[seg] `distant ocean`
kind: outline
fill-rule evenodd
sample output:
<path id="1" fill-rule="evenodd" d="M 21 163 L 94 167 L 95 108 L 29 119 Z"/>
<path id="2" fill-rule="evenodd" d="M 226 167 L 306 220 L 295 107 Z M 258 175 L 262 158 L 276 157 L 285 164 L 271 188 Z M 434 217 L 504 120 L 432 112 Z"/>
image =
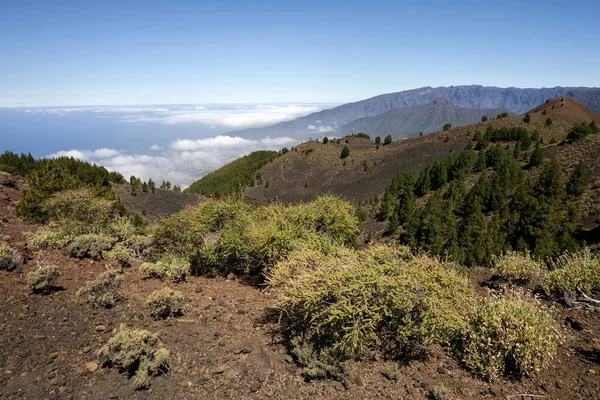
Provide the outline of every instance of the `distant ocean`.
<path id="1" fill-rule="evenodd" d="M 30 152 L 36 157 L 44 157 L 54 155 L 70 155 L 103 165 L 127 175 L 134 174 L 143 178 L 168 179 L 175 183 L 186 186 L 201 176 L 242 155 L 258 149 L 269 149 L 276 150 L 296 142 L 293 138 L 239 138 L 235 139 L 235 130 L 269 125 L 303 116 L 331 106 L 322 104 L 203 104 L 199 105 L 167 105 L 72 107 L 0 108 L 0 153 L 9 150 L 17 153 Z"/>

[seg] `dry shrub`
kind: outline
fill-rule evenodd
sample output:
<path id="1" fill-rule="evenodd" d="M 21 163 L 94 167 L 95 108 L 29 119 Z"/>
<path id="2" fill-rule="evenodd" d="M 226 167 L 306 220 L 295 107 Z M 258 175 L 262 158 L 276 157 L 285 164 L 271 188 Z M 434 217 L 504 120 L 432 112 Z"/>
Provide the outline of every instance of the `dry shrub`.
<path id="1" fill-rule="evenodd" d="M 155 263 L 143 263 L 140 267 L 140 272 L 148 277 L 158 279 L 169 279 L 175 282 L 181 282 L 185 280 L 190 271 L 190 263 L 184 258 L 171 255 L 165 255 L 162 259 Z"/>
<path id="2" fill-rule="evenodd" d="M 546 275 L 542 281 L 542 286 L 545 292 L 550 296 L 557 296 L 561 295 L 565 292 L 572 294 L 576 293 L 577 289 L 589 294 L 593 290 L 600 288 L 600 258 L 594 255 L 589 250 L 585 250 L 578 253 L 565 253 L 552 262 L 550 272 Z"/>
<path id="3" fill-rule="evenodd" d="M 190 208 L 162 221 L 155 230 L 153 236 L 159 252 L 179 255 L 192 261 L 193 272 L 201 274 L 226 274 L 232 272 L 258 274 L 296 249 L 313 248 L 329 251 L 331 247 L 343 244 L 352 246 L 359 231 L 359 222 L 354 208 L 351 204 L 333 196 L 327 195 L 318 198 L 311 203 L 289 206 L 277 205 L 253 208 L 241 202 L 233 200 L 209 201 L 195 208 Z"/>
<path id="4" fill-rule="evenodd" d="M 138 389 L 147 387 L 151 376 L 157 375 L 168 371 L 168 367 L 169 351 L 164 348 L 158 336 L 146 330 L 141 330 L 129 328 L 122 324 L 116 334 L 109 339 L 108 343 L 99 350 L 98 355 L 106 359 L 108 365 L 117 367 L 123 372 L 127 372 L 133 379 L 133 385 Z"/>
<path id="5" fill-rule="evenodd" d="M 542 277 L 546 269 L 544 264 L 533 259 L 529 253 L 520 253 L 512 251 L 509 251 L 504 254 L 492 257 L 492 269 L 495 275 L 500 277 L 511 283 L 526 283 L 535 281 Z"/>
<path id="6" fill-rule="evenodd" d="M 122 243 L 117 243 L 111 250 L 105 251 L 101 254 L 103 259 L 116 261 L 122 266 L 129 266 L 129 259 L 130 255 L 128 251 Z"/>
<path id="7" fill-rule="evenodd" d="M 122 298 L 119 292 L 124 278 L 122 274 L 115 270 L 108 270 L 101 274 L 96 280 L 89 282 L 77 292 L 77 296 L 85 298 L 85 301 L 95 307 L 102 308 L 110 308 L 116 305 Z"/>
<path id="8" fill-rule="evenodd" d="M 151 317 L 155 319 L 164 319 L 173 316 L 179 316 L 182 312 L 182 307 L 185 301 L 183 294 L 179 291 L 175 291 L 167 287 L 160 290 L 155 291 L 146 298 L 146 303 L 150 310 Z"/>
<path id="9" fill-rule="evenodd" d="M 436 258 L 430 258 L 423 255 L 407 257 L 400 251 L 381 247 L 379 254 L 374 247 L 365 253 L 346 249 L 335 255 L 325 255 L 315 251 L 298 251 L 273 268 L 267 279 L 270 286 L 279 288 L 280 294 L 277 305 L 281 311 L 284 332 L 293 337 L 298 336 L 320 348 L 331 348 L 341 358 L 349 358 L 357 356 L 368 348 L 389 340 L 402 345 L 413 343 L 448 343 L 455 333 L 463 328 L 473 300 L 473 294 L 466 280 L 460 276 L 448 265 Z"/>
<path id="10" fill-rule="evenodd" d="M 32 292 L 37 293 L 48 293 L 53 289 L 53 284 L 60 275 L 59 271 L 56 267 L 52 266 L 45 266 L 32 271 L 27 275 L 27 286 Z"/>
<path id="11" fill-rule="evenodd" d="M 119 211 L 117 202 L 97 197 L 93 190 L 88 188 L 79 188 L 81 189 L 64 190 L 56 193 L 49 199 L 45 201 L 44 206 L 49 215 L 58 220 L 64 232 L 71 235 L 79 235 L 92 233 L 99 234 L 104 234 L 108 233 L 107 229 L 118 215 Z"/>
<path id="12" fill-rule="evenodd" d="M 0 270 L 6 270 L 10 271 L 16 268 L 20 264 L 21 260 L 17 250 L 10 247 L 8 244 L 0 242 Z"/>
<path id="13" fill-rule="evenodd" d="M 117 238 L 99 234 L 85 234 L 73 238 L 68 247 L 70 253 L 72 257 L 81 258 L 91 258 L 97 260 L 101 259 L 104 252 L 111 250 L 117 241 Z"/>
<path id="14" fill-rule="evenodd" d="M 69 242 L 71 238 L 62 231 L 52 229 L 47 227 L 43 227 L 35 232 L 29 232 L 25 233 L 28 249 L 33 252 L 38 252 L 44 250 L 55 250 L 64 248 Z"/>
<path id="15" fill-rule="evenodd" d="M 488 301 L 473 315 L 462 335 L 459 348 L 465 365 L 483 377 L 491 380 L 500 375 L 511 376 L 518 376 L 526 375 L 546 367 L 555 355 L 560 339 L 558 326 L 554 319 L 537 304 L 518 297 L 512 297 L 504 299 Z"/>

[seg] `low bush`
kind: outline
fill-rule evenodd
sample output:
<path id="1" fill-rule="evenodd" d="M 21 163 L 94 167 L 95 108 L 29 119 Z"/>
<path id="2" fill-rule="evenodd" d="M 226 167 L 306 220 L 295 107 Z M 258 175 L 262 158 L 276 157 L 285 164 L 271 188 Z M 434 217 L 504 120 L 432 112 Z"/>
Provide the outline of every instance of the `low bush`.
<path id="1" fill-rule="evenodd" d="M 59 271 L 56 267 L 52 266 L 47 266 L 45 267 L 41 267 L 37 269 L 30 272 L 27 276 L 27 286 L 32 292 L 37 293 L 48 293 L 53 289 L 53 284 L 60 275 Z"/>
<path id="2" fill-rule="evenodd" d="M 141 330 L 129 328 L 122 324 L 116 334 L 109 339 L 108 343 L 99 350 L 98 355 L 107 360 L 106 365 L 118 367 L 122 372 L 126 372 L 133 378 L 132 382 L 136 389 L 144 388 L 148 387 L 150 377 L 162 373 L 168 372 L 168 367 L 169 351 L 164 348 L 158 336 L 146 330 Z"/>
<path id="3" fill-rule="evenodd" d="M 151 260 L 155 260 L 156 256 L 156 249 L 154 246 L 154 240 L 151 236 L 137 235 L 132 235 L 126 242 L 127 248 L 133 251 L 134 255 L 138 257 L 143 257 Z"/>
<path id="4" fill-rule="evenodd" d="M 10 247 L 8 244 L 0 242 L 0 270 L 6 270 L 10 271 L 14 269 L 19 265 L 21 260 L 17 250 Z"/>
<path id="5" fill-rule="evenodd" d="M 190 271 L 190 263 L 184 258 L 176 256 L 167 255 L 157 262 L 155 263 L 143 263 L 140 267 L 140 272 L 148 277 L 158 279 L 169 279 L 175 282 L 181 282 L 185 280 Z"/>
<path id="6" fill-rule="evenodd" d="M 169 288 L 164 288 L 154 292 L 147 297 L 146 303 L 150 310 L 151 317 L 155 319 L 164 319 L 173 316 L 177 316 L 181 314 L 183 305 L 185 300 L 183 294 L 179 291 L 175 291 Z"/>
<path id="7" fill-rule="evenodd" d="M 533 259 L 529 253 L 521 253 L 509 251 L 502 255 L 492 257 L 492 270 L 495 275 L 512 283 L 526 283 L 537 280 L 542 277 L 546 270 L 545 265 Z"/>
<path id="8" fill-rule="evenodd" d="M 459 348 L 465 365 L 483 377 L 491 380 L 500 375 L 520 377 L 546 367 L 555 354 L 560 340 L 560 335 L 557 323 L 543 310 L 538 305 L 519 298 L 509 298 L 490 301 L 478 310 L 470 320 L 468 326 L 462 334 Z"/>
<path id="9" fill-rule="evenodd" d="M 542 286 L 546 294 L 556 297 L 566 292 L 570 294 L 575 294 L 578 289 L 588 294 L 592 290 L 600 288 L 600 259 L 587 250 L 577 253 L 566 253 L 560 256 L 550 264 L 551 269 L 542 281 Z"/>
<path id="10" fill-rule="evenodd" d="M 53 194 L 44 204 L 46 212 L 49 216 L 59 221 L 63 231 L 71 235 L 78 235 L 94 233 L 97 234 L 107 234 L 109 225 L 114 224 L 115 219 L 119 214 L 118 202 L 114 200 L 98 197 L 94 190 L 87 188 L 78 188 L 80 189 L 64 190 Z"/>
<path id="11" fill-rule="evenodd" d="M 289 259 L 276 264 L 267 278 L 269 285 L 280 290 L 280 296 L 277 303 L 281 313 L 283 331 L 290 337 L 300 337 L 320 350 L 326 348 L 332 349 L 340 359 L 355 357 L 368 348 L 392 341 L 402 347 L 412 344 L 439 343 L 448 343 L 452 337 L 464 327 L 473 299 L 473 294 L 466 280 L 447 264 L 435 258 L 431 258 L 421 255 L 407 258 L 402 251 L 384 250 L 380 248 L 381 255 L 374 249 L 368 252 L 344 251 L 334 256 L 321 254 L 317 251 L 292 254 Z M 290 260 L 303 260 L 305 268 L 293 267 Z"/>
<path id="12" fill-rule="evenodd" d="M 108 270 L 101 274 L 96 280 L 89 282 L 77 292 L 77 296 L 83 297 L 88 303 L 97 308 L 110 308 L 116 305 L 122 298 L 119 292 L 124 278 L 122 274 L 115 270 Z"/>
<path id="13" fill-rule="evenodd" d="M 129 266 L 129 259 L 130 255 L 128 251 L 122 243 L 117 243 L 111 250 L 105 251 L 101 254 L 103 259 L 116 261 L 122 266 Z"/>
<path id="14" fill-rule="evenodd" d="M 45 227 L 35 232 L 29 232 L 25 233 L 28 249 L 33 252 L 38 252 L 44 250 L 55 250 L 64 248 L 69 243 L 71 238 L 63 232 L 59 230 L 55 230 Z"/>
<path id="15" fill-rule="evenodd" d="M 78 258 L 91 258 L 96 260 L 101 259 L 104 252 L 111 250 L 117 241 L 117 239 L 109 236 L 98 234 L 85 234 L 73 238 L 68 247 L 71 256 Z"/>
<path id="16" fill-rule="evenodd" d="M 296 337 L 291 340 L 291 352 L 300 366 L 302 374 L 309 379 L 338 378 L 344 375 L 344 363 L 339 361 L 339 356 L 330 348 L 317 349 L 312 343 L 303 340 L 299 337 Z"/>
<path id="17" fill-rule="evenodd" d="M 313 248 L 324 249 L 342 244 L 353 245 L 359 232 L 359 222 L 355 208 L 349 203 L 330 195 L 321 196 L 311 203 L 288 206 L 277 205 L 253 208 L 246 204 L 232 200 L 209 201 L 196 208 L 187 209 L 161 222 L 155 230 L 153 235 L 158 251 L 163 254 L 175 254 L 191 261 L 193 274 L 214 274 L 242 273 L 259 274 L 295 249 L 304 248 Z"/>

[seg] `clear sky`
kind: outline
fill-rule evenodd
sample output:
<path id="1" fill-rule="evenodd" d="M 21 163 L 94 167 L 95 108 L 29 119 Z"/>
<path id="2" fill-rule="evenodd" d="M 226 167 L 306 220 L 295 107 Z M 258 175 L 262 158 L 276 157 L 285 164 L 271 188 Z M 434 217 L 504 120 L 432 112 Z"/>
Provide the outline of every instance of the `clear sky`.
<path id="1" fill-rule="evenodd" d="M 526 87 L 561 86 L 600 86 L 600 0 L 492 1 L 311 1 L 264 0 L 260 1 L 154 1 L 0 0 L 0 106 L 53 105 L 302 102 L 344 102 L 358 100 L 379 94 L 426 86 L 473 84 Z"/>

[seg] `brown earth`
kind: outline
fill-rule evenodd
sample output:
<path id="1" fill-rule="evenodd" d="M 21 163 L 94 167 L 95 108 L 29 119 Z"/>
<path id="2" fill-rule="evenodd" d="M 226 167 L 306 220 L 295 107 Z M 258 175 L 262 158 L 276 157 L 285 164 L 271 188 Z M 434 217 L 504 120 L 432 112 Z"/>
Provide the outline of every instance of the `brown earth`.
<path id="1" fill-rule="evenodd" d="M 155 193 L 147 192 L 143 192 L 140 188 L 135 195 L 131 194 L 130 184 L 118 185 L 114 184 L 113 189 L 118 195 L 126 210 L 130 212 L 144 215 L 151 220 L 156 220 L 173 214 L 189 206 L 197 205 L 202 199 L 202 196 L 190 193 L 176 192 L 171 190 L 155 189 Z"/>
<path id="2" fill-rule="evenodd" d="M 410 170 L 419 171 L 432 161 L 443 159 L 465 148 L 468 140 L 478 131 L 484 132 L 488 126 L 501 127 L 523 126 L 532 131 L 537 130 L 544 139 L 546 148 L 558 147 L 549 144 L 552 138 L 559 142 L 563 141 L 572 125 L 584 122 L 588 123 L 594 120 L 600 125 L 600 116 L 570 98 L 552 100 L 530 111 L 531 123 L 525 124 L 522 115 L 455 128 L 442 132 L 396 141 L 388 145 L 379 147 L 366 139 L 356 138 L 343 139 L 339 144 L 330 142 L 325 144 L 314 141 L 304 143 L 260 169 L 264 182 L 269 181 L 269 187 L 259 186 L 247 188 L 245 192 L 248 198 L 258 203 L 267 203 L 275 200 L 288 203 L 311 200 L 319 194 L 331 192 L 350 200 L 363 201 L 383 194 L 385 188 L 396 174 Z M 350 155 L 345 161 L 339 158 L 344 144 L 350 148 Z M 547 118 L 552 119 L 552 126 L 546 126 Z M 598 159 L 593 159 L 593 164 L 597 164 Z"/>
<path id="3" fill-rule="evenodd" d="M 567 309 L 555 303 L 546 303 L 552 313 L 563 326 L 566 338 L 550 368 L 522 381 L 499 380 L 493 383 L 484 382 L 463 369 L 452 354 L 440 347 L 430 347 L 425 358 L 399 364 L 386 361 L 374 354 L 351 364 L 345 380 L 305 381 L 277 335 L 277 325 L 264 317 L 273 303 L 275 294 L 251 284 L 240 277 L 225 279 L 189 278 L 187 282 L 177 285 L 142 279 L 138 271 L 140 260 L 132 261 L 132 267 L 124 269 L 124 301 L 112 309 L 93 309 L 79 302 L 75 294 L 80 287 L 106 269 L 118 267 L 107 263 L 74 259 L 59 251 L 46 254 L 47 263 L 58 267 L 62 274 L 57 283 L 60 289 L 47 296 L 30 294 L 25 285 L 25 275 L 36 267 L 23 241 L 22 232 L 35 229 L 36 225 L 24 223 L 14 216 L 14 202 L 19 199 L 20 189 L 0 185 L 0 232 L 26 261 L 13 272 L 0 271 L 0 284 L 3 301 L 0 318 L 0 398 L 15 399 L 299 399 L 429 399 L 600 399 L 600 313 Z M 160 333 L 164 345 L 171 353 L 169 373 L 151 379 L 149 390 L 134 391 L 126 375 L 114 369 L 103 367 L 95 352 L 112 336 L 111 331 L 122 323 Z M 183 292 L 187 300 L 182 317 L 164 321 L 152 321 L 144 304 L 145 296 L 166 284 Z M 472 281 L 478 292 L 488 295 L 493 290 L 484 285 L 490 278 L 487 269 L 474 270 Z M 445 388 L 446 397 L 434 397 L 434 390 Z"/>

